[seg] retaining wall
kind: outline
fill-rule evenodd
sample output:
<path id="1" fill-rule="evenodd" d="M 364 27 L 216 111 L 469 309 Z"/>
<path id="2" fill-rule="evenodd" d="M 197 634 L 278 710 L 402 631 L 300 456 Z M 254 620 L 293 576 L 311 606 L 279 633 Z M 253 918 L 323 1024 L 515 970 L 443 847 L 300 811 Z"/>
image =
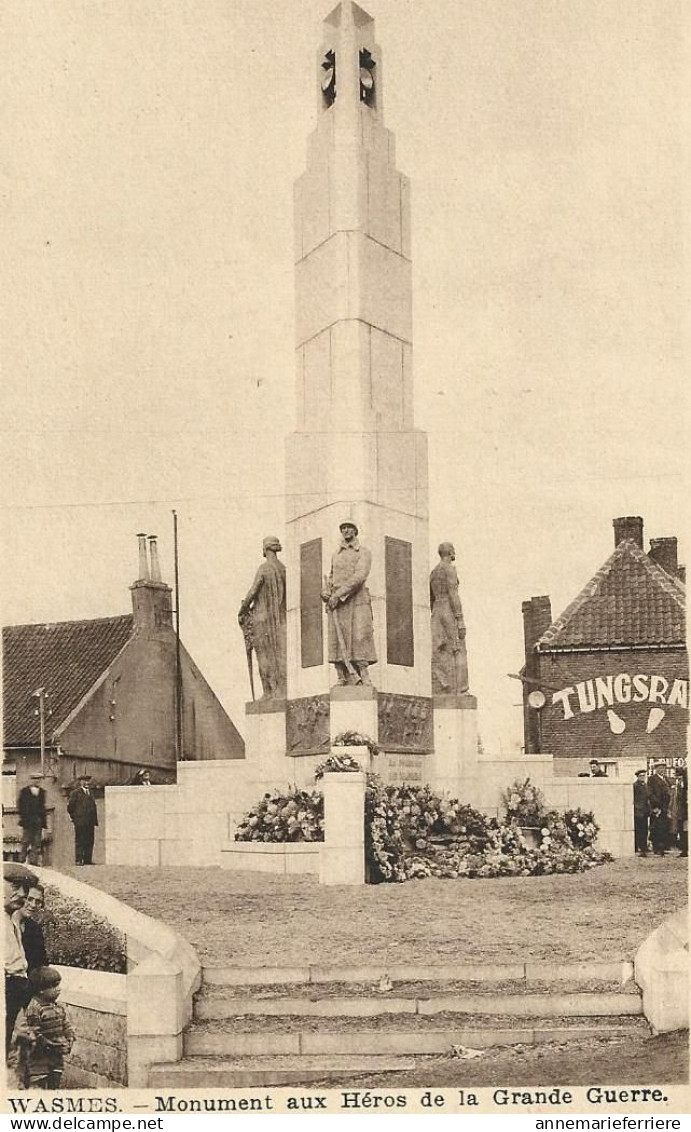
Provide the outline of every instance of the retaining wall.
<path id="1" fill-rule="evenodd" d="M 232 837 L 244 813 L 258 800 L 256 784 L 251 779 L 246 760 L 214 760 L 205 762 L 182 762 L 177 765 L 178 782 L 172 785 L 144 787 L 107 787 L 105 793 L 106 815 L 106 864 L 145 866 L 198 866 L 219 865 L 221 849 Z"/>
<path id="2" fill-rule="evenodd" d="M 62 977 L 61 1002 L 68 1008 L 70 1019 L 77 1036 L 70 1055 L 66 1058 L 63 1084 L 64 1088 L 102 1088 L 123 1087 L 127 1086 L 127 1048 L 126 975 L 59 966 Z"/>
<path id="3" fill-rule="evenodd" d="M 79 1039 L 70 1062 L 70 1080 L 80 1079 L 88 1087 L 97 1087 L 96 1077 L 113 1074 L 110 1084 L 119 1083 L 134 1087 L 146 1087 L 150 1064 L 182 1058 L 182 1034 L 193 1015 L 193 997 L 201 984 L 201 965 L 193 948 L 172 929 L 82 882 L 53 870 L 35 868 L 35 872 L 44 884 L 58 889 L 64 896 L 79 901 L 112 924 L 126 936 L 127 976 L 68 969 L 63 1000 L 77 1009 L 73 1015 Z M 119 1035 L 123 1025 L 119 1018 L 124 1018 L 126 1049 L 126 1076 L 122 1082 L 123 1064 Z M 112 1042 L 107 1049 L 106 1028 L 112 1026 Z"/>

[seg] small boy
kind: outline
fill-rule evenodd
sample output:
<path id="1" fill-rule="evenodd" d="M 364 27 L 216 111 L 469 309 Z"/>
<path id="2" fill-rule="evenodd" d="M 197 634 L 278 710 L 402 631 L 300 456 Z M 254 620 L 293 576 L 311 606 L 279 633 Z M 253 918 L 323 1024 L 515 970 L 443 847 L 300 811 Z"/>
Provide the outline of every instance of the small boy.
<path id="1" fill-rule="evenodd" d="M 50 967 L 38 967 L 29 976 L 32 996 L 24 1014 L 18 1021 L 14 1036 L 20 1048 L 20 1069 L 26 1088 L 47 1089 L 60 1089 L 65 1055 L 70 1052 L 75 1038 L 75 1033 L 68 1019 L 65 1007 L 59 1003 L 61 977 L 58 971 Z"/>

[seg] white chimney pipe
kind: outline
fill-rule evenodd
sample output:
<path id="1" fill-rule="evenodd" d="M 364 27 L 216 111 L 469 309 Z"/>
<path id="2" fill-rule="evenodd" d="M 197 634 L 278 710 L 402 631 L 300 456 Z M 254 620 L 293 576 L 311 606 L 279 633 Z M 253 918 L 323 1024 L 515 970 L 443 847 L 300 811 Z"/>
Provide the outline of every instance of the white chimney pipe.
<path id="1" fill-rule="evenodd" d="M 150 577 L 146 545 L 146 534 L 142 533 L 137 533 L 138 545 L 139 567 L 138 579 L 139 581 L 149 580 Z"/>
<path id="2" fill-rule="evenodd" d="M 149 535 L 149 543 L 151 566 L 151 580 L 155 582 L 162 582 L 160 565 L 158 557 L 157 540 L 157 535 Z"/>

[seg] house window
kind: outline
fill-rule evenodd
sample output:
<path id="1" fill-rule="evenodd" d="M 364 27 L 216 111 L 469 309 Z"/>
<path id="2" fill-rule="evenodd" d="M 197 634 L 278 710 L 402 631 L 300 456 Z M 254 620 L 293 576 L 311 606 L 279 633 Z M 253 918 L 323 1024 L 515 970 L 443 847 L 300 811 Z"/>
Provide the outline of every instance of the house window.
<path id="1" fill-rule="evenodd" d="M 2 771 L 2 801 L 3 809 L 15 809 L 17 802 L 16 773 L 16 767 L 13 765 L 5 765 Z"/>

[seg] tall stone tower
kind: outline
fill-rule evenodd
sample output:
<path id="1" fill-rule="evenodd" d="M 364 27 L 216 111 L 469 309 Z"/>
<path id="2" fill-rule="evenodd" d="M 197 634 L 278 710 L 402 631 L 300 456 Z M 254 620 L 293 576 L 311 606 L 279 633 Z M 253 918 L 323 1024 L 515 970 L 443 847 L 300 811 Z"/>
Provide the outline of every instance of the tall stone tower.
<path id="1" fill-rule="evenodd" d="M 360 725 L 394 753 L 428 753 L 432 745 L 428 571 L 428 478 L 426 437 L 413 422 L 412 319 L 409 182 L 396 168 L 394 135 L 385 127 L 383 65 L 372 18 L 351 0 L 342 0 L 325 21 L 315 71 L 318 122 L 309 140 L 306 170 L 295 185 L 297 422 L 286 443 L 287 522 L 286 563 L 288 571 L 287 754 L 306 754 L 324 746 L 329 717 L 331 738 L 339 728 Z M 352 517 L 373 557 L 368 585 L 372 600 L 377 663 L 369 673 L 379 695 L 364 688 L 334 688 L 334 669 L 328 664 L 326 620 L 320 592 L 339 538 L 339 523 Z"/>

